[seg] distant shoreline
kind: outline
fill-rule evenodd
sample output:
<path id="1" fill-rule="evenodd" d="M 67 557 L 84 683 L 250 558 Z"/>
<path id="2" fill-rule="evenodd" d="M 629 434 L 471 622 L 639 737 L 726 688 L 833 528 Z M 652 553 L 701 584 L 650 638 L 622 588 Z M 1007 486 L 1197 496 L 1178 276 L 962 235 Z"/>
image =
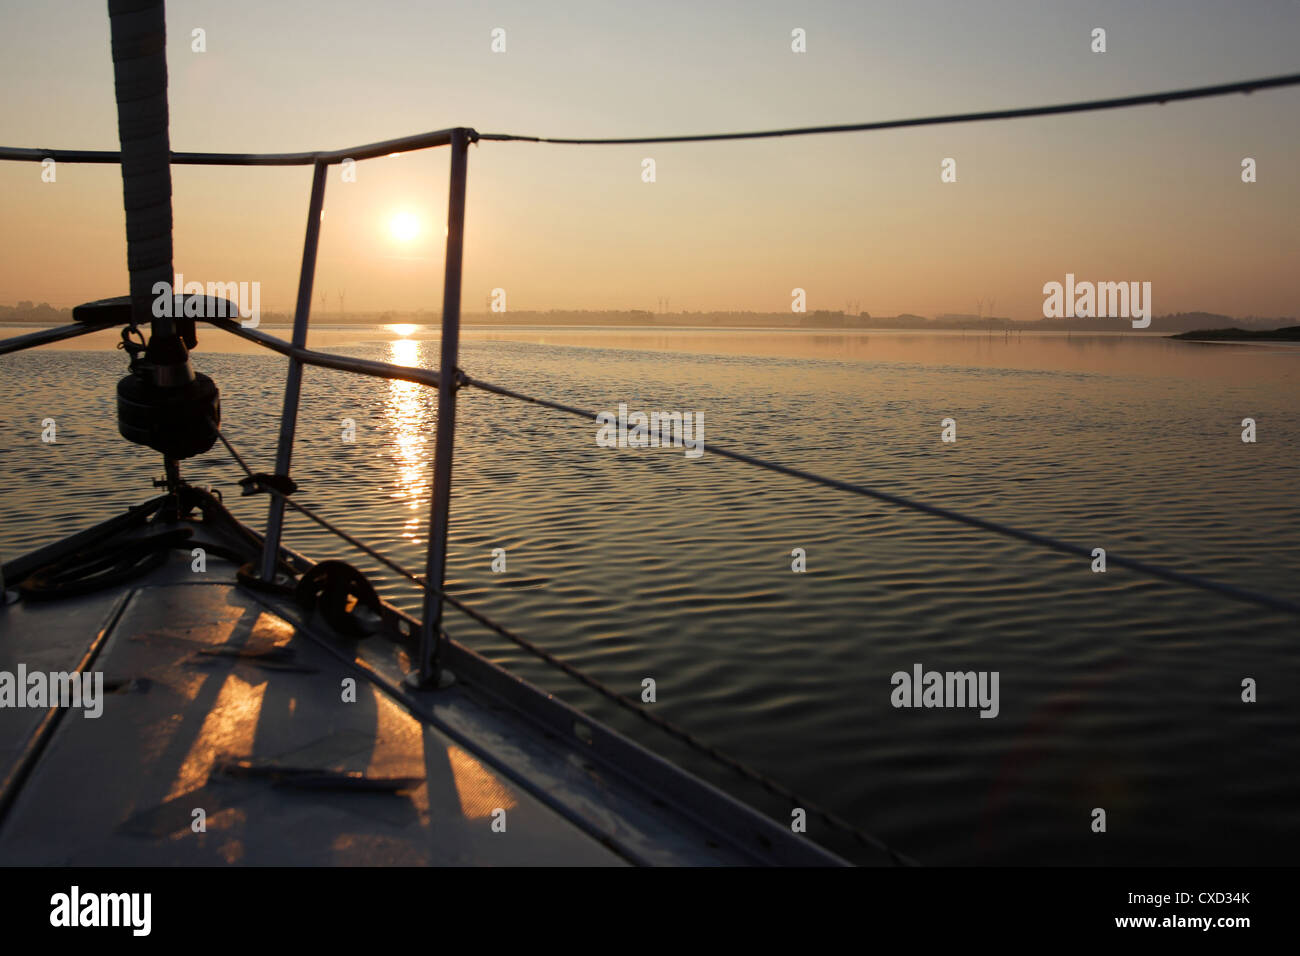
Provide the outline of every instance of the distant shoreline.
<path id="1" fill-rule="evenodd" d="M 822 311 L 799 314 L 746 312 L 656 313 L 640 310 L 606 312 L 555 310 L 547 311 L 518 311 L 505 314 L 462 312 L 462 326 L 472 328 L 585 327 L 668 330 L 746 330 L 944 332 L 976 334 L 1060 332 L 1086 334 L 1110 333 L 1179 335 L 1184 333 L 1211 334 L 1205 340 L 1262 339 L 1298 326 L 1296 318 L 1241 318 L 1205 312 L 1179 313 L 1153 317 L 1148 329 L 1134 330 L 1130 320 L 1089 318 L 1014 320 L 1009 318 L 947 315 L 930 318 L 917 315 L 879 316 Z M 350 315 L 323 313 L 310 317 L 313 329 L 394 325 L 412 325 L 435 329 L 441 324 L 439 314 L 424 311 L 411 313 L 388 312 Z M 0 326 L 52 327 L 72 323 L 71 310 L 55 309 L 44 304 L 28 309 L 0 305 Z M 261 327 L 290 327 L 293 319 L 289 313 L 265 311 L 261 315 Z"/>
<path id="2" fill-rule="evenodd" d="M 788 325 L 639 325 L 593 321 L 585 323 L 562 322 L 496 323 L 462 321 L 461 329 L 483 332 L 537 330 L 601 330 L 644 333 L 729 332 L 752 332 L 827 333 L 853 335 L 888 333 L 920 335 L 1003 336 L 1009 334 L 1099 336 L 1117 336 L 1183 338 L 1170 334 L 1168 329 L 1124 329 L 1104 328 L 1082 329 L 1040 328 L 986 329 L 890 327 L 854 328 Z M 312 332 L 334 331 L 341 332 L 368 331 L 398 325 L 410 326 L 413 331 L 400 333 L 403 338 L 440 333 L 440 323 L 350 322 L 313 322 L 309 325 Z M 57 328 L 70 323 L 52 322 L 29 322 L 0 320 L 0 338 L 5 337 L 4 329 L 36 329 Z M 289 332 L 292 328 L 292 322 L 281 319 L 276 321 L 263 321 L 255 328 L 259 331 L 273 330 Z M 199 333 L 221 331 L 199 323 Z M 99 331 L 112 334 L 117 329 L 110 327 Z"/>
<path id="3" fill-rule="evenodd" d="M 1261 341 L 1300 342 L 1300 326 L 1291 326 L 1268 330 L 1246 330 L 1238 328 L 1225 328 L 1189 331 L 1169 336 L 1173 339 L 1210 342 L 1221 341 Z"/>

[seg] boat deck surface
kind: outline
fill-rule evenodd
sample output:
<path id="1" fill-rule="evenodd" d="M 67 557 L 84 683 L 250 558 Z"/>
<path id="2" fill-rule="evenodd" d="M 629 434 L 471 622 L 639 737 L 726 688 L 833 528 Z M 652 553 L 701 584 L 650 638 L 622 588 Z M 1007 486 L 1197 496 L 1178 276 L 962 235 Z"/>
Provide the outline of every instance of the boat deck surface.
<path id="1" fill-rule="evenodd" d="M 165 565 L 123 588 L 50 602 L 22 602 L 0 610 L 0 672 L 103 672 L 102 714 L 95 718 L 78 708 L 0 707 L 0 864 L 105 865 L 408 865 L 843 864 L 838 858 L 453 643 L 445 657 L 457 680 L 442 690 L 414 691 L 400 682 L 410 665 L 400 648 L 378 637 L 344 640 L 286 598 L 250 591 L 235 583 L 234 564 L 210 555 L 206 573 L 192 572 L 188 552 L 176 552 Z"/>

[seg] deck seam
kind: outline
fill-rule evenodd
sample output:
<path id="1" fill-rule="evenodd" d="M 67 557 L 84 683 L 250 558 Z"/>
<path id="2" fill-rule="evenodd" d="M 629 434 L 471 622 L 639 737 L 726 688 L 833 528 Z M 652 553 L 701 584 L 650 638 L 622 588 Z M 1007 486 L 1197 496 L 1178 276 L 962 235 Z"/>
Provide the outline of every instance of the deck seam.
<path id="1" fill-rule="evenodd" d="M 29 737 L 24 747 L 23 752 L 6 779 L 0 785 L 0 830 L 4 827 L 9 812 L 61 724 L 66 709 L 56 705 L 49 708 L 34 732 Z M 118 598 L 105 617 L 103 623 L 75 669 L 75 673 L 82 674 L 94 663 L 128 606 L 140 589 L 131 587 L 125 594 Z"/>

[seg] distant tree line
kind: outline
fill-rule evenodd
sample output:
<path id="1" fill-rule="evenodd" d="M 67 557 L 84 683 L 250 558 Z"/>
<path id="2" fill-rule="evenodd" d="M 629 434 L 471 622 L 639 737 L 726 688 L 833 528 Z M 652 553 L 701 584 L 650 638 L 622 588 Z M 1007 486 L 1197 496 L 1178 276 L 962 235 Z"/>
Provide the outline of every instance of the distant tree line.
<path id="1" fill-rule="evenodd" d="M 462 312 L 462 321 L 467 324 L 518 325 L 615 325 L 672 327 L 701 326 L 731 327 L 970 330 L 975 331 L 1132 331 L 1131 321 L 1123 318 L 1070 318 L 1024 320 L 964 314 L 943 314 L 933 318 L 907 313 L 891 316 L 873 316 L 869 313 L 822 310 L 806 313 L 730 311 L 656 313 L 649 310 L 533 310 L 501 312 Z M 1267 329 L 1297 325 L 1294 317 L 1266 318 L 1251 316 L 1240 318 L 1205 312 L 1185 312 L 1153 317 L 1150 331 L 1176 332 L 1226 328 Z M 321 325 L 411 323 L 419 325 L 438 325 L 440 312 L 426 310 L 355 313 L 312 311 L 311 322 Z M 12 306 L 0 305 L 0 323 L 43 325 L 71 324 L 73 310 L 24 300 Z M 292 313 L 263 311 L 261 319 L 264 325 L 291 325 Z"/>
<path id="2" fill-rule="evenodd" d="M 37 305 L 27 299 L 14 306 L 0 305 L 0 322 L 11 322 L 38 325 L 49 325 L 67 324 L 72 321 L 71 309 L 56 309 L 47 302 L 43 302 Z"/>

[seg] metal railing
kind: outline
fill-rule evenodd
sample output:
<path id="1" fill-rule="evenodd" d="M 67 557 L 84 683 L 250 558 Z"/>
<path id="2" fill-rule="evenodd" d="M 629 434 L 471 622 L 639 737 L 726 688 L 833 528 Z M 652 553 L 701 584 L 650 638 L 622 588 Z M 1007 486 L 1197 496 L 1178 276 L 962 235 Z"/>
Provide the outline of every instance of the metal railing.
<path id="1" fill-rule="evenodd" d="M 1138 106 L 1300 85 L 1300 73 L 1215 86 L 1049 106 L 857 124 L 738 133 L 615 139 L 566 139 L 479 133 L 465 126 L 430 132 L 340 150 L 273 154 L 171 152 L 172 165 L 276 166 L 311 165 L 313 176 L 291 341 L 287 342 L 221 317 L 201 317 L 204 322 L 289 357 L 274 473 L 289 477 L 300 401 L 303 366 L 308 365 L 375 377 L 409 381 L 439 390 L 425 574 L 422 580 L 274 488 L 268 488 L 270 502 L 259 571 L 263 580 L 273 581 L 278 563 L 286 504 L 299 510 L 341 538 L 424 588 L 418 657 L 411 681 L 425 687 L 438 684 L 444 601 L 697 750 L 764 786 L 768 791 L 810 808 L 813 804 L 703 742 L 486 617 L 444 590 L 458 388 L 467 386 L 594 421 L 596 413 L 469 377 L 458 366 L 468 146 L 480 140 L 606 145 L 654 142 L 692 142 L 810 135 L 1016 118 Z M 451 147 L 448 216 L 438 372 L 307 349 L 306 345 L 327 169 L 346 160 L 359 160 L 442 146 Z M 720 457 L 1064 553 L 1090 558 L 1090 548 L 858 484 L 842 481 L 712 444 L 702 449 Z M 1300 615 L 1299 602 L 1110 553 L 1107 563 L 1272 610 Z M 0 147 L 0 160 L 116 164 L 122 159 L 119 152 Z M 113 327 L 120 321 L 91 320 L 0 340 L 1 355 Z M 854 835 L 863 845 L 883 845 L 835 815 L 817 808 L 827 822 Z M 245 471 L 252 471 L 222 434 L 221 440 Z"/>
<path id="2" fill-rule="evenodd" d="M 712 141 L 825 134 L 1008 119 L 1123 108 L 1237 94 L 1300 85 L 1299 73 L 1203 87 L 1045 106 L 861 123 L 752 132 L 607 139 L 573 139 L 478 133 L 471 128 L 457 127 L 331 151 L 262 154 L 199 152 L 171 152 L 172 165 L 276 166 L 312 165 L 313 177 L 291 342 L 287 342 L 223 319 L 209 318 L 205 321 L 288 356 L 289 362 L 274 473 L 288 477 L 291 468 L 304 364 L 386 378 L 407 380 L 438 389 L 439 400 L 425 580 L 426 586 L 416 680 L 424 685 L 437 680 L 458 388 L 464 385 L 591 419 L 591 412 L 528 395 L 463 375 L 458 364 L 468 145 L 480 140 L 595 145 Z M 325 189 L 325 173 L 330 165 L 440 146 L 451 147 L 451 160 L 439 367 L 437 373 L 315 351 L 305 348 Z M 875 489 L 830 478 L 710 444 L 705 451 L 737 461 L 1070 554 L 1091 556 L 1087 547 Z M 1108 563 L 1275 610 L 1300 614 L 1300 603 L 1118 555 L 1108 555 Z M 0 147 L 0 160 L 113 164 L 121 161 L 120 152 Z M 283 526 L 285 502 L 273 493 L 269 509 L 260 573 L 268 581 L 274 576 Z M 33 333 L 0 342 L 0 354 L 76 336 L 116 324 L 91 322 Z"/>
<path id="3" fill-rule="evenodd" d="M 455 427 L 456 392 L 463 379 L 457 370 L 459 337 L 468 146 L 479 138 L 475 130 L 458 127 L 332 151 L 271 154 L 171 153 L 171 163 L 181 165 L 268 166 L 312 165 L 313 174 L 297 297 L 290 343 L 244 327 L 240 323 L 206 316 L 204 321 L 289 357 L 274 473 L 286 476 L 290 474 L 299 408 L 304 364 L 390 379 L 403 379 L 438 389 L 438 411 L 435 440 L 433 488 L 429 519 L 425 593 L 418 656 L 412 680 L 421 686 L 435 685 L 440 679 L 439 663 Z M 306 343 L 328 167 L 350 160 L 368 159 L 441 146 L 451 147 L 451 161 L 439 368 L 437 373 L 306 349 Z M 116 151 L 50 150 L 0 147 L 0 160 L 105 164 L 119 164 L 122 155 Z M 77 323 L 0 341 L 0 355 L 101 330 L 119 324 L 115 321 Z M 282 496 L 271 494 L 259 573 L 264 580 L 273 581 L 279 557 L 285 506 Z"/>
<path id="4" fill-rule="evenodd" d="M 1045 106 L 840 125 L 751 132 L 608 139 L 568 139 L 500 134 L 481 134 L 468 127 L 456 127 L 330 151 L 261 154 L 202 152 L 171 152 L 172 165 L 277 166 L 312 165 L 313 175 L 291 342 L 284 341 L 222 318 L 204 317 L 204 321 L 287 356 L 289 360 L 274 473 L 288 477 L 291 468 L 304 364 L 378 377 L 405 380 L 436 388 L 439 396 L 421 634 L 415 681 L 425 686 L 437 681 L 443 603 L 458 388 L 468 385 L 506 397 L 593 419 L 594 412 L 531 396 L 463 374 L 458 365 L 468 146 L 480 140 L 589 145 L 691 142 L 813 135 L 1008 119 L 1123 108 L 1237 94 L 1300 85 L 1300 73 L 1203 87 Z M 438 373 L 306 349 L 306 342 L 328 166 L 442 146 L 452 148 Z M 703 450 L 736 461 L 1065 553 L 1090 557 L 1088 547 L 852 483 L 844 482 L 711 444 Z M 1300 614 L 1300 603 L 1111 553 L 1107 563 L 1274 610 Z M 0 147 L 0 160 L 114 164 L 121 161 L 120 152 Z M 0 341 L 0 354 L 61 340 L 116 325 L 112 322 L 90 322 L 50 329 Z M 283 528 L 285 500 L 272 493 L 259 574 L 267 581 L 274 577 Z"/>

